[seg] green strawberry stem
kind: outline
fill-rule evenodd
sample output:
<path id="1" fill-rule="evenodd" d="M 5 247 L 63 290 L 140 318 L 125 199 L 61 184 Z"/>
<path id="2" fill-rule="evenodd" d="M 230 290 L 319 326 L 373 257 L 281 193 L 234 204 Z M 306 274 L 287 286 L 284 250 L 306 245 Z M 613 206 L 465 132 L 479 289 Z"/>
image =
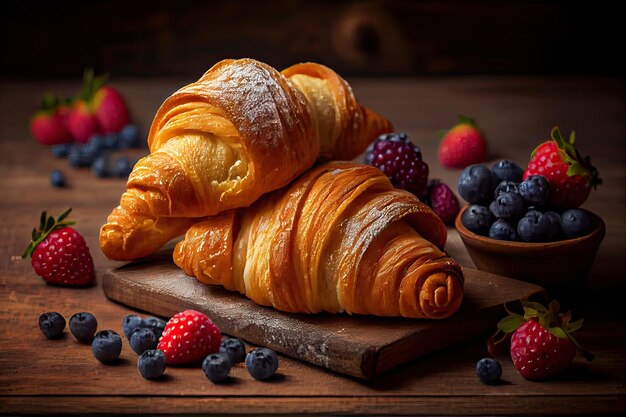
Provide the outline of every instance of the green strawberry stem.
<path id="1" fill-rule="evenodd" d="M 97 91 L 105 85 L 109 77 L 108 73 L 103 74 L 99 76 L 95 76 L 93 68 L 86 68 L 83 75 L 83 85 L 81 90 L 77 97 L 85 101 L 88 105 L 91 110 L 93 98 Z"/>
<path id="2" fill-rule="evenodd" d="M 476 124 L 475 123 L 474 119 L 462 114 L 458 114 L 457 116 L 457 120 L 458 124 L 466 124 L 474 126 Z"/>
<path id="3" fill-rule="evenodd" d="M 584 350 L 571 333 L 581 328 L 583 323 L 583 319 L 571 322 L 572 312 L 568 311 L 564 313 L 559 313 L 560 307 L 558 301 L 554 300 L 549 304 L 548 308 L 539 303 L 520 300 L 524 313 L 523 315 L 512 312 L 504 305 L 508 315 L 499 321 L 497 325 L 497 332 L 491 338 L 494 344 L 500 343 L 507 339 L 509 335 L 519 328 L 525 322 L 531 320 L 537 321 L 554 335 L 562 339 L 569 339 L 576 347 L 579 352 L 589 361 L 593 359 L 593 355 L 589 352 Z"/>
<path id="4" fill-rule="evenodd" d="M 41 213 L 40 220 L 39 229 L 33 228 L 31 235 L 31 241 L 22 255 L 22 258 L 31 257 L 33 252 L 37 247 L 52 231 L 74 224 L 76 222 L 65 220 L 72 210 L 73 209 L 69 208 L 56 219 L 52 216 L 48 217 L 45 211 Z"/>

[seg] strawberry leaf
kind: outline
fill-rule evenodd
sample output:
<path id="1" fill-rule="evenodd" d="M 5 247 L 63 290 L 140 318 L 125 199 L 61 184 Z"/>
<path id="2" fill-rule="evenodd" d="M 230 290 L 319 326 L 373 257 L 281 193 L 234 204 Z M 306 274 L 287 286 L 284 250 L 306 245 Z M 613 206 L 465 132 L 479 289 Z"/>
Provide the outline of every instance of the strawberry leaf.
<path id="1" fill-rule="evenodd" d="M 569 141 L 570 144 L 573 145 L 574 145 L 575 141 L 576 138 L 575 133 L 573 130 L 570 134 Z"/>
<path id="2" fill-rule="evenodd" d="M 56 221 L 61 222 L 71 213 L 72 209 L 73 208 L 69 208 L 61 214 Z"/>
<path id="3" fill-rule="evenodd" d="M 22 254 L 22 259 L 33 255 L 32 254 L 37 247 L 52 231 L 75 223 L 72 221 L 64 220 L 69 214 L 71 212 L 71 208 L 63 212 L 59 218 L 62 221 L 56 220 L 53 216 L 48 217 L 45 211 L 41 213 L 39 230 L 33 228 L 31 235 L 31 241 Z"/>
<path id="4" fill-rule="evenodd" d="M 475 121 L 471 118 L 467 116 L 462 114 L 458 114 L 457 116 L 457 120 L 458 124 L 466 124 L 474 126 L 475 125 Z"/>
<path id="5" fill-rule="evenodd" d="M 533 317 L 539 317 L 540 315 L 538 311 L 532 308 L 528 307 L 523 307 L 524 311 L 524 318 L 529 319 Z"/>
<path id="6" fill-rule="evenodd" d="M 558 127 L 554 127 L 551 132 L 551 137 L 557 144 L 559 148 L 564 148 L 565 144 L 565 141 L 559 128 Z"/>
<path id="7" fill-rule="evenodd" d="M 533 309 L 540 313 L 545 313 L 548 311 L 545 306 L 541 304 L 536 302 L 525 301 L 521 303 L 526 307 L 532 308 Z"/>
<path id="8" fill-rule="evenodd" d="M 550 322 L 550 314 L 543 314 L 539 316 L 539 324 L 545 328 L 549 328 L 551 323 Z"/>
<path id="9" fill-rule="evenodd" d="M 550 332 L 559 338 L 564 339 L 568 339 L 568 336 L 564 329 L 563 329 L 560 327 L 549 327 Z"/>
<path id="10" fill-rule="evenodd" d="M 520 325 L 524 323 L 524 318 L 520 315 L 516 314 L 512 314 L 500 320 L 497 325 L 498 329 L 506 334 L 510 333 L 516 330 Z"/>
<path id="11" fill-rule="evenodd" d="M 589 171 L 584 167 L 577 163 L 575 163 L 568 166 L 567 175 L 571 177 L 572 176 L 580 175 L 581 176 L 589 177 L 590 175 Z"/>
<path id="12" fill-rule="evenodd" d="M 581 328 L 583 324 L 583 319 L 579 319 L 579 320 L 572 322 L 568 323 L 566 326 L 566 331 L 569 333 L 573 332 Z"/>

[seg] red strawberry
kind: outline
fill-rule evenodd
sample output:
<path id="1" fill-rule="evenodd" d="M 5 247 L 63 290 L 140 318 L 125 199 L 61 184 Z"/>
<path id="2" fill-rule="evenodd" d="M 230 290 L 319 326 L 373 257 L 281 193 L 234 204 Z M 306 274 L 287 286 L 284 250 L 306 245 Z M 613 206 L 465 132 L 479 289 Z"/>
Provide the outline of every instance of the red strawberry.
<path id="1" fill-rule="evenodd" d="M 25 258 L 30 256 L 34 271 L 47 282 L 55 284 L 70 286 L 85 286 L 91 284 L 95 278 L 93 261 L 84 238 L 76 231 L 68 226 L 75 222 L 64 220 L 72 210 L 68 209 L 55 220 L 54 217 L 48 217 L 44 211 L 41 216 L 39 230 L 33 229 L 31 242 L 21 257 Z"/>
<path id="2" fill-rule="evenodd" d="M 93 98 L 93 107 L 95 110 L 98 121 L 103 129 L 105 133 L 114 132 L 118 132 L 129 123 L 129 114 L 125 103 L 119 92 L 110 86 L 105 86 L 97 90 Z"/>
<path id="3" fill-rule="evenodd" d="M 204 359 L 208 354 L 218 352 L 221 341 L 221 334 L 218 328 L 206 315 L 194 310 L 186 310 L 175 315 L 168 321 L 160 339 L 157 348 L 165 354 L 167 364 L 176 365 L 186 364 L 198 362 Z"/>
<path id="4" fill-rule="evenodd" d="M 90 137 L 94 135 L 102 132 L 102 130 L 95 115 L 88 102 L 81 99 L 76 99 L 73 104 L 70 112 L 67 118 L 67 126 L 75 140 L 80 143 L 87 143 Z"/>
<path id="5" fill-rule="evenodd" d="M 522 302 L 524 310 L 524 316 L 509 312 L 509 315 L 498 323 L 498 330 L 507 334 L 512 332 L 510 352 L 513 363 L 520 374 L 527 379 L 542 379 L 557 374 L 570 366 L 578 351 L 582 352 L 590 361 L 592 357 L 589 353 L 582 350 L 571 334 L 582 326 L 583 319 L 571 323 L 571 311 L 564 314 L 558 314 L 559 306 L 558 301 L 552 301 L 547 310 L 542 304 L 531 302 Z"/>
<path id="6" fill-rule="evenodd" d="M 441 165 L 447 168 L 464 168 L 470 165 L 480 163 L 486 159 L 487 145 L 482 133 L 478 129 L 472 119 L 459 114 L 457 124 L 445 134 L 439 146 L 438 153 L 438 157 Z"/>
<path id="7" fill-rule="evenodd" d="M 540 175 L 546 178 L 550 186 L 549 203 L 554 206 L 566 208 L 574 208 L 580 206 L 588 197 L 592 187 L 594 188 L 601 183 L 597 169 L 591 165 L 591 161 L 589 156 L 582 158 L 574 146 L 576 133 L 572 132 L 568 142 L 565 141 L 558 127 L 554 127 L 551 132 L 551 140 L 545 142 L 540 145 L 532 152 L 530 161 L 523 175 L 523 180 L 532 175 Z"/>
<path id="8" fill-rule="evenodd" d="M 45 145 L 54 145 L 64 143 L 72 142 L 72 136 L 66 127 L 65 122 L 58 98 L 51 95 L 45 95 L 42 101 L 41 107 L 30 120 L 30 128 L 33 135 L 39 142 Z"/>
<path id="9" fill-rule="evenodd" d="M 447 185 L 436 180 L 432 180 L 429 187 L 428 203 L 435 213 L 447 224 L 451 223 L 455 218 L 459 211 L 459 202 L 457 198 Z"/>

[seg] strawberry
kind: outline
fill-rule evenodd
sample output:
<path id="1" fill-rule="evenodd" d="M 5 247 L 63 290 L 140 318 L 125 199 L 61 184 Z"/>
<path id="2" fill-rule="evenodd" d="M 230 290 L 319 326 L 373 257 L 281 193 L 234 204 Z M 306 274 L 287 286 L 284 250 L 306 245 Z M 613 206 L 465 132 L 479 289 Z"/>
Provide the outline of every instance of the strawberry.
<path id="1" fill-rule="evenodd" d="M 93 103 L 94 94 L 104 85 L 105 77 L 95 77 L 92 69 L 87 69 L 84 74 L 82 90 L 72 104 L 70 111 L 67 117 L 67 126 L 76 141 L 80 143 L 87 143 L 91 136 L 102 132 L 102 127 L 99 123 Z"/>
<path id="2" fill-rule="evenodd" d="M 160 339 L 157 348 L 165 354 L 167 365 L 177 365 L 194 363 L 203 360 L 208 354 L 218 352 L 221 341 L 221 334 L 218 328 L 206 315 L 194 310 L 186 310 L 175 315 L 168 321 Z"/>
<path id="3" fill-rule="evenodd" d="M 486 158 L 487 144 L 482 133 L 476 126 L 474 120 L 464 115 L 458 115 L 458 123 L 444 135 L 438 150 L 438 157 L 441 165 L 447 168 L 464 168 L 470 165 L 483 162 Z"/>
<path id="4" fill-rule="evenodd" d="M 581 352 L 587 359 L 592 360 L 592 355 L 584 351 L 570 333 L 582 327 L 583 319 L 571 323 L 571 310 L 564 314 L 558 313 L 560 307 L 558 302 L 554 299 L 550 304 L 548 309 L 539 303 L 531 302 L 522 302 L 524 315 L 509 312 L 509 316 L 502 319 L 497 326 L 499 332 L 503 332 L 506 336 L 499 341 L 505 340 L 507 334 L 512 333 L 510 351 L 511 356 L 514 366 L 523 377 L 534 380 L 547 378 L 560 372 L 569 367 L 575 357 L 577 352 Z"/>
<path id="5" fill-rule="evenodd" d="M 532 175 L 541 175 L 548 181 L 550 190 L 549 197 L 549 203 L 554 206 L 565 208 L 575 208 L 581 205 L 588 197 L 592 187 L 596 188 L 602 181 L 599 177 L 597 169 L 591 165 L 590 157 L 581 158 L 579 153 L 574 146 L 575 138 L 575 132 L 570 133 L 569 141 L 565 141 L 558 127 L 554 127 L 551 132 L 551 140 L 544 142 L 534 149 L 531 155 L 530 161 L 523 175 L 523 180 Z"/>
<path id="6" fill-rule="evenodd" d="M 68 286 L 86 286 L 92 283 L 95 278 L 93 261 L 84 238 L 76 231 L 68 226 L 75 222 L 65 220 L 71 211 L 69 208 L 56 219 L 52 217 L 48 217 L 44 211 L 41 215 L 39 230 L 33 229 L 31 242 L 22 255 L 22 258 L 31 257 L 32 265 L 36 273 L 49 283 Z"/>
<path id="7" fill-rule="evenodd" d="M 37 111 L 31 119 L 30 124 L 31 134 L 41 143 L 45 145 L 54 145 L 71 142 L 72 136 L 66 127 L 62 109 L 58 98 L 52 95 L 45 95 L 42 101 L 40 110 Z"/>
<path id="8" fill-rule="evenodd" d="M 105 133 L 118 132 L 129 123 L 129 114 L 125 103 L 119 92 L 113 88 L 108 86 L 104 86 L 96 91 L 93 100 L 93 107 L 95 110 L 97 119 Z"/>

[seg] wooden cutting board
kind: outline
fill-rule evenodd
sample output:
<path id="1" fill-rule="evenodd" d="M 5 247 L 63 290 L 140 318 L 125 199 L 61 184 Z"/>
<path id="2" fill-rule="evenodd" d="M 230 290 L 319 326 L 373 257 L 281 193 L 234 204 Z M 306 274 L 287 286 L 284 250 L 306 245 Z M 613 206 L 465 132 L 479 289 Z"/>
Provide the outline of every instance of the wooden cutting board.
<path id="1" fill-rule="evenodd" d="M 429 320 L 322 314 L 312 315 L 283 313 L 272 308 L 259 306 L 238 293 L 229 292 L 220 287 L 205 285 L 186 275 L 172 263 L 171 254 L 166 253 L 147 261 L 128 265 L 107 271 L 102 279 L 106 296 L 123 304 L 163 317 L 169 317 L 184 309 L 194 309 L 205 313 L 216 323 L 223 333 L 238 337 L 250 343 L 269 347 L 290 356 L 345 374 L 364 379 L 369 379 L 415 358 L 471 338 L 489 329 L 495 329 L 495 322 L 505 314 L 502 305 L 526 297 L 539 297 L 544 295 L 543 289 L 535 285 L 471 269 L 465 269 L 466 279 L 464 301 L 458 312 L 447 320 Z"/>

